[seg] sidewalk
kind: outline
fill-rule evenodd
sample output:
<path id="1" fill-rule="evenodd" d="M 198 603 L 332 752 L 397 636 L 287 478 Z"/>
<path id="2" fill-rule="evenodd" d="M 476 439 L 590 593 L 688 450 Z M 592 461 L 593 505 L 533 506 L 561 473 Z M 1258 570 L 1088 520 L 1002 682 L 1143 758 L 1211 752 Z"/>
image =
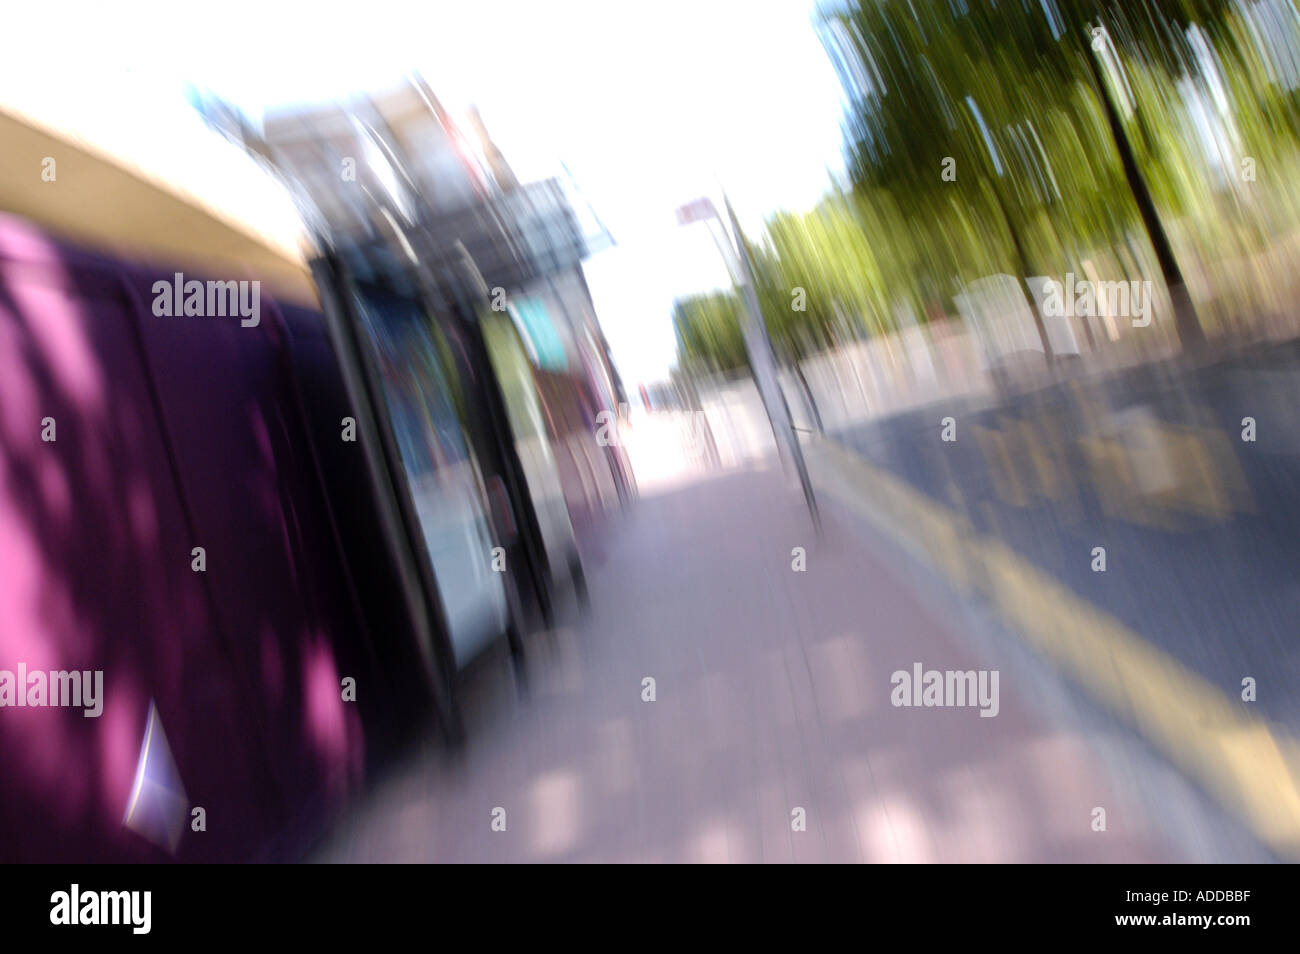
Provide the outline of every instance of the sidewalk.
<path id="1" fill-rule="evenodd" d="M 643 487 L 642 497 L 611 535 L 604 564 L 588 567 L 593 608 L 587 618 L 530 642 L 530 689 L 520 699 L 505 666 L 486 666 L 469 688 L 469 744 L 458 761 L 432 752 L 384 784 L 320 853 L 321 861 L 621 861 L 840 862 L 1185 861 L 1132 804 L 1123 804 L 1083 738 L 1052 727 L 1026 709 L 1012 673 L 1002 673 L 999 715 L 983 719 L 976 708 L 894 708 L 889 677 L 895 670 L 998 668 L 973 654 L 958 632 L 921 602 L 897 571 L 833 520 L 820 544 L 813 536 L 800 496 L 775 469 L 715 473 L 691 483 Z M 792 547 L 807 549 L 807 572 L 792 571 Z M 1107 808 L 1107 832 L 1090 829 L 1095 806 Z M 792 810 L 805 809 L 807 831 L 792 831 Z M 656 701 L 642 701 L 644 677 L 655 679 Z M 491 830 L 496 807 L 506 811 L 506 831 Z"/>
<path id="2" fill-rule="evenodd" d="M 1300 859 L 1300 698 L 1291 688 L 1300 676 L 1300 654 L 1291 635 L 1300 604 L 1296 575 L 1296 427 L 1284 409 L 1300 390 L 1300 363 L 1289 348 L 1269 360 L 1245 357 L 1192 371 L 1145 366 L 1105 379 L 1068 382 L 981 408 L 978 402 L 947 402 L 881 419 L 808 442 L 816 483 L 854 508 L 896 545 L 918 555 L 952 586 L 995 608 L 1008 628 L 1103 707 L 1128 725 L 1280 858 Z M 1270 424 L 1267 438 L 1244 440 L 1240 421 L 1255 417 Z M 960 435 L 943 441 L 940 422 L 951 419 Z"/>

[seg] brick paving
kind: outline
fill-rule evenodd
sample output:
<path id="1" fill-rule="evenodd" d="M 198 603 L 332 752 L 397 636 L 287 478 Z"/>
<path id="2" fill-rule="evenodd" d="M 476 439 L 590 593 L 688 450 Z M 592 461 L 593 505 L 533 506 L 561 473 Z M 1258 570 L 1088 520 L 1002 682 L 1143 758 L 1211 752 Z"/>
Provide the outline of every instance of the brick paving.
<path id="1" fill-rule="evenodd" d="M 530 639 L 529 689 L 519 694 L 504 660 L 479 666 L 466 688 L 470 743 L 453 758 L 430 747 L 378 788 L 317 854 L 322 861 L 872 862 L 1186 861 L 1135 805 L 1123 803 L 1083 736 L 1053 725 L 1023 704 L 1008 673 L 1000 684 L 1000 713 L 981 719 L 977 709 L 894 708 L 889 675 L 920 661 L 928 669 L 998 668 L 975 655 L 959 628 L 922 601 L 885 554 L 872 551 L 846 525 L 831 518 L 824 539 L 815 540 L 799 496 L 775 469 L 750 469 L 643 488 L 643 497 L 611 529 L 601 564 L 588 566 L 593 606 L 587 616 Z M 1091 810 L 1105 805 L 1109 831 L 1091 831 Z M 806 548 L 807 571 L 793 572 L 791 550 Z M 643 678 L 655 678 L 656 701 L 642 702 Z M 505 808 L 506 831 L 492 831 L 493 809 Z M 806 831 L 791 831 L 795 807 L 806 812 Z"/>

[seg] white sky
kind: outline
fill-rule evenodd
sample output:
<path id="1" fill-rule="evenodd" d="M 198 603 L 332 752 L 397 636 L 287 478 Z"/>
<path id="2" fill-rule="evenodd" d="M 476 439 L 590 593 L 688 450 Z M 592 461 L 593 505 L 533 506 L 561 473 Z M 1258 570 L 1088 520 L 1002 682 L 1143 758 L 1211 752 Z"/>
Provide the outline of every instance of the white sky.
<path id="1" fill-rule="evenodd" d="M 147 166 L 185 170 L 209 180 L 215 196 L 253 204 L 260 216 L 286 215 L 286 208 L 212 140 L 184 101 L 185 84 L 194 83 L 234 102 L 256 119 L 261 109 L 390 87 L 411 69 L 421 71 L 453 112 L 476 102 L 494 139 L 523 180 L 557 174 L 563 161 L 619 245 L 587 262 L 588 284 L 627 386 L 662 378 L 676 355 L 669 309 L 675 296 L 726 284 L 726 273 L 704 225 L 677 227 L 674 209 L 702 193 L 717 196 L 725 186 L 746 230 L 756 230 L 770 211 L 811 207 L 840 165 L 840 85 L 812 27 L 813 0 L 656 0 L 649 2 L 562 0 L 429 0 L 295 3 L 249 0 L 204 4 L 144 1 L 65 3 L 7 5 L 0 41 L 0 100 L 123 144 Z"/>

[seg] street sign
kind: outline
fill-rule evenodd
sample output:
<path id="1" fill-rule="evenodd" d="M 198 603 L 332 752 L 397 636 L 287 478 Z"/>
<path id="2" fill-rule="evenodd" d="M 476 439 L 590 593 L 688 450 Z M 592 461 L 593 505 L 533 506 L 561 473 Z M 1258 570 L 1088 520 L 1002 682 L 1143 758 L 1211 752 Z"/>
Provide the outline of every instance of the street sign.
<path id="1" fill-rule="evenodd" d="M 679 225 L 683 225 L 712 218 L 719 218 L 716 210 L 710 198 L 703 197 L 694 200 L 678 208 L 677 217 Z"/>

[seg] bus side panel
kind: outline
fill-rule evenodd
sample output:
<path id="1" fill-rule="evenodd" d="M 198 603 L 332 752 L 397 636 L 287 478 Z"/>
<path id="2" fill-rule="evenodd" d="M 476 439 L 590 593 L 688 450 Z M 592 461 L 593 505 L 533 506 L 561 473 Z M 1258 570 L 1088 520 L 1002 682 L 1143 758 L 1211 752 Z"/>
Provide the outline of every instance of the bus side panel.
<path id="1" fill-rule="evenodd" d="M 102 713 L 87 718 L 84 707 L 7 707 L 0 710 L 0 828 L 0 856 L 7 860 L 75 861 L 160 860 L 172 856 L 124 827 L 152 700 L 187 797 L 163 808 L 145 798 L 136 821 L 173 825 L 179 858 L 234 858 L 266 836 L 284 809 L 278 791 L 268 785 L 249 708 L 231 689 L 237 674 L 215 620 L 204 576 L 190 569 L 193 545 L 131 322 L 131 306 L 113 269 L 87 265 L 21 225 L 0 220 L 0 583 L 0 670 L 102 671 Z M 208 833 L 190 832 L 190 805 L 208 811 Z M 161 777 L 165 759 L 158 744 L 151 749 L 150 777 Z"/>
<path id="2" fill-rule="evenodd" d="M 334 646 L 339 639 L 357 639 L 356 625 L 341 606 L 338 567 L 327 559 L 335 551 L 311 454 L 310 437 L 299 410 L 282 328 L 272 302 L 261 299 L 259 324 L 245 328 L 237 317 L 157 317 L 147 308 L 136 312 L 146 357 L 157 385 L 163 418 L 195 524 L 196 544 L 206 547 L 207 579 L 215 597 L 220 624 L 233 643 L 247 696 L 243 701 L 257 716 L 272 768 L 293 815 L 338 807 L 359 783 L 363 759 L 360 720 L 354 703 L 344 700 L 342 680 L 356 675 L 339 671 Z M 154 282 L 171 275 L 139 272 L 142 300 Z"/>
<path id="3" fill-rule="evenodd" d="M 382 523 L 364 456 L 364 442 L 377 439 L 363 431 L 357 420 L 322 314 L 290 305 L 280 309 L 286 331 L 300 407 L 315 450 L 331 528 L 342 575 L 337 591 L 355 602 L 356 627 L 336 646 L 341 668 L 356 675 L 363 688 L 356 703 L 366 723 L 367 759 L 372 770 L 380 768 L 411 736 L 425 727 L 431 701 L 416 642 L 417 637 L 399 582 L 400 574 L 380 528 Z M 345 421 L 352 418 L 351 440 L 345 439 Z"/>

